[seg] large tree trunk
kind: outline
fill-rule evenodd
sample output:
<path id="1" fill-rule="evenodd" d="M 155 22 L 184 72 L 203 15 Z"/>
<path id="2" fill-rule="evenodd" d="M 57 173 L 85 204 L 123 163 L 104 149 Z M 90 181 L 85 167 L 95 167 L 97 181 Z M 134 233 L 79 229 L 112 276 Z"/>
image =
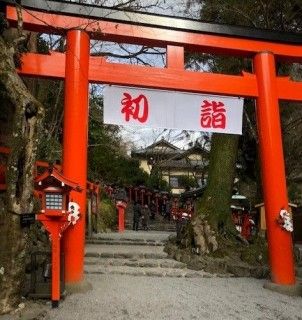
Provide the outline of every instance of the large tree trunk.
<path id="1" fill-rule="evenodd" d="M 211 151 L 210 156 L 210 163 L 208 175 L 208 185 L 202 198 L 198 205 L 198 215 L 207 219 L 215 230 L 219 230 L 226 227 L 231 224 L 230 208 L 231 198 L 235 174 L 235 168 L 237 157 L 239 135 L 219 134 L 213 134 Z"/>
<path id="2" fill-rule="evenodd" d="M 43 109 L 39 102 L 32 96 L 17 73 L 14 61 L 14 50 L 13 41 L 8 43 L 0 36 L 0 84 L 4 89 L 14 109 L 14 117 L 12 129 L 12 133 L 9 144 L 11 150 L 8 161 L 7 168 L 7 193 L 5 198 L 1 201 L 0 238 L 0 314 L 6 313 L 12 310 L 18 302 L 24 277 L 26 239 L 26 230 L 20 228 L 20 215 L 24 213 L 31 213 L 33 210 L 33 171 L 36 158 L 38 139 L 38 129 L 43 116 Z"/>
<path id="3" fill-rule="evenodd" d="M 230 205 L 235 173 L 235 168 L 237 156 L 239 135 L 213 134 L 211 151 L 210 156 L 210 165 L 209 170 L 208 185 L 203 196 L 197 205 L 197 214 L 192 221 L 192 235 L 196 246 L 200 252 L 207 253 L 217 250 L 219 245 L 217 235 L 219 233 L 226 233 L 235 231 L 234 226 L 231 220 L 231 216 Z"/>

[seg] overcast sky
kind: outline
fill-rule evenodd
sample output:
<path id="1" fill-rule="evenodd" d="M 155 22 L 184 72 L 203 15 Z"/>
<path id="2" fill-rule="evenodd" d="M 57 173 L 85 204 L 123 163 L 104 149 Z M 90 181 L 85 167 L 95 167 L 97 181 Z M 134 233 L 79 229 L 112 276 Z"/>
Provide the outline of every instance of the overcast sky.
<path id="1" fill-rule="evenodd" d="M 130 6 L 132 10 L 139 9 L 137 10 L 153 13 L 175 16 L 183 17 L 187 17 L 195 19 L 198 19 L 199 17 L 200 0 L 131 0 L 133 1 L 125 0 L 62 0 L 68 2 L 85 3 L 103 6 L 123 8 L 123 5 L 128 8 Z"/>

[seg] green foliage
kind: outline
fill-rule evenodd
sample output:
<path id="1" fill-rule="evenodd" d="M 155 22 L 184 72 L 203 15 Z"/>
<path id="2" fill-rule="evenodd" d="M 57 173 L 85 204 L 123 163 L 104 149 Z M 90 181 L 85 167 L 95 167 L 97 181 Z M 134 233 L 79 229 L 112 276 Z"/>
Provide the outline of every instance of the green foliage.
<path id="1" fill-rule="evenodd" d="M 297 31 L 297 27 L 301 26 L 301 22 L 302 14 L 301 16 L 302 2 L 295 0 L 289 0 L 285 1 L 279 0 L 268 0 L 264 1 L 260 0 L 249 1 L 235 0 L 208 0 L 203 1 L 204 5 L 201 12 L 201 16 L 204 21 L 207 21 L 219 23 L 224 23 L 236 25 L 249 26 L 274 30 L 286 31 Z"/>
<path id="2" fill-rule="evenodd" d="M 267 243 L 263 238 L 258 236 L 259 237 L 254 238 L 252 243 L 248 246 L 245 246 L 241 248 L 241 259 L 245 262 L 249 263 L 251 265 L 256 265 L 258 264 L 263 265 L 267 265 L 268 263 L 268 248 Z"/>
<path id="3" fill-rule="evenodd" d="M 7 28 L 8 27 L 8 23 L 6 19 L 5 18 L 5 17 L 4 13 L 0 13 L 0 34 L 2 34 Z"/>
<path id="4" fill-rule="evenodd" d="M 186 175 L 184 176 L 180 176 L 178 180 L 179 182 L 180 187 L 182 187 L 186 189 L 186 190 L 190 190 L 192 188 L 197 188 L 198 186 L 196 179 L 192 176 L 188 176 Z"/>
<path id="5" fill-rule="evenodd" d="M 39 101 L 43 103 L 45 110 L 45 117 L 43 125 L 43 129 L 39 137 L 38 154 L 38 159 L 44 160 L 53 163 L 58 160 L 60 162 L 62 150 L 61 141 L 63 123 L 63 96 L 64 92 L 62 84 L 57 81 L 47 81 L 39 80 L 39 84 L 37 85 L 38 97 Z"/>
<path id="6" fill-rule="evenodd" d="M 58 161 L 60 162 L 61 157 L 61 153 L 62 147 L 60 143 L 57 139 L 56 137 L 50 137 L 46 139 L 42 137 L 39 141 L 38 152 L 38 156 L 37 158 L 48 162 L 52 164 Z"/>
<path id="7" fill-rule="evenodd" d="M 156 185 L 162 190 L 166 190 L 167 186 L 165 182 L 161 181 L 154 182 L 154 178 L 149 184 L 148 182 L 149 178 L 148 174 L 139 168 L 139 161 L 130 158 L 127 154 L 126 148 L 121 137 L 117 126 L 103 124 L 103 103 L 102 99 L 99 95 L 92 92 L 90 102 L 89 127 L 88 166 L 88 177 L 92 180 L 99 180 L 105 183 L 111 183 L 119 185 Z M 45 107 L 45 116 L 44 127 L 39 140 L 38 159 L 44 160 L 53 163 L 57 160 L 61 159 L 61 146 L 63 110 L 63 100 L 64 87 L 62 82 L 56 81 L 39 80 L 35 85 L 35 90 L 38 97 Z"/>
<path id="8" fill-rule="evenodd" d="M 168 183 L 164 180 L 162 179 L 162 175 L 160 171 L 156 169 L 153 169 L 145 184 L 148 188 L 163 191 L 170 191 L 170 187 Z"/>
<path id="9" fill-rule="evenodd" d="M 290 202 L 297 203 L 302 203 L 302 196 L 301 191 L 297 184 L 298 183 L 290 182 L 288 185 L 288 195 Z"/>
<path id="10" fill-rule="evenodd" d="M 62 157 L 62 148 L 61 144 L 63 129 L 63 117 L 64 95 L 64 81 L 41 79 L 37 79 L 25 78 L 24 80 L 27 86 L 33 94 L 41 103 L 44 107 L 45 111 L 45 115 L 43 123 L 43 128 L 39 137 L 38 153 L 37 158 L 52 163 L 59 161 Z M 34 50 L 36 46 L 38 52 L 45 54 L 49 53 L 51 44 L 46 39 L 46 35 L 38 35 L 35 40 Z M 59 36 L 55 40 L 61 44 Z M 61 48 L 57 45 L 56 50 Z"/>
<path id="11" fill-rule="evenodd" d="M 45 54 L 49 53 L 49 45 L 43 36 L 39 36 L 37 40 L 37 49 L 39 53 L 43 53 Z"/>
<path id="12" fill-rule="evenodd" d="M 132 159 L 127 155 L 125 146 L 119 134 L 119 130 L 117 126 L 109 125 L 104 125 L 102 116 L 103 108 L 103 100 L 98 96 L 92 96 L 90 103 L 89 141 L 88 159 L 89 163 L 89 178 L 95 180 L 101 180 L 107 183 L 112 183 L 120 185 L 136 185 L 145 184 L 148 177 L 147 173 L 140 169 L 138 161 Z"/>
<path id="13" fill-rule="evenodd" d="M 96 221 L 94 221 L 94 225 L 93 227 L 96 232 L 105 232 L 109 230 L 115 230 L 117 225 L 117 214 L 116 209 L 114 205 L 111 200 L 105 197 L 101 200 L 99 210 L 97 214 Z"/>

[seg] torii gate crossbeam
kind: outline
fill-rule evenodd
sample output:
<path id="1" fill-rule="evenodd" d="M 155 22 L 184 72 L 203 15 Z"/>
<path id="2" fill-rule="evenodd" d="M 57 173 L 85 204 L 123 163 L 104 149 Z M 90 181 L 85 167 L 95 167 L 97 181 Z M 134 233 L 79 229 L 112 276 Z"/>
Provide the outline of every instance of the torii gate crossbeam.
<path id="1" fill-rule="evenodd" d="M 23 56 L 20 74 L 30 76 L 65 79 L 65 105 L 63 159 L 63 170 L 66 177 L 78 183 L 84 190 L 81 196 L 75 194 L 74 198 L 79 202 L 83 213 L 86 203 L 85 192 L 87 157 L 87 138 L 88 82 L 94 82 L 178 90 L 255 98 L 257 102 L 257 119 L 262 169 L 263 192 L 266 211 L 271 277 L 273 283 L 283 286 L 295 284 L 295 275 L 291 234 L 281 228 L 276 221 L 281 209 L 287 209 L 288 205 L 279 111 L 279 99 L 302 101 L 302 84 L 283 77 L 276 76 L 275 64 L 277 60 L 301 62 L 302 58 L 302 37 L 295 34 L 283 34 L 260 30 L 204 24 L 186 19 L 178 19 L 147 14 L 133 16 L 131 12 L 123 15 L 122 11 L 111 10 L 112 16 L 101 13 L 102 19 L 93 16 L 93 9 L 86 15 L 79 4 L 62 5 L 60 1 L 47 1 L 47 8 L 42 8 L 43 4 L 30 0 L 23 0 L 21 4 L 27 8 L 22 13 L 24 27 L 28 30 L 67 35 L 67 54 L 57 53 L 46 55 L 31 53 Z M 103 57 L 89 57 L 90 39 L 157 46 L 167 48 L 167 68 L 156 68 L 110 63 Z M 208 52 L 215 54 L 234 55 L 253 59 L 254 74 L 233 75 L 202 73 L 184 70 L 184 51 Z M 77 283 L 83 279 L 83 269 L 85 218 L 83 215 L 80 223 L 68 231 L 64 241 L 66 268 L 66 282 Z M 6 17 L 14 25 L 17 20 L 16 7 L 8 5 L 6 9 Z"/>

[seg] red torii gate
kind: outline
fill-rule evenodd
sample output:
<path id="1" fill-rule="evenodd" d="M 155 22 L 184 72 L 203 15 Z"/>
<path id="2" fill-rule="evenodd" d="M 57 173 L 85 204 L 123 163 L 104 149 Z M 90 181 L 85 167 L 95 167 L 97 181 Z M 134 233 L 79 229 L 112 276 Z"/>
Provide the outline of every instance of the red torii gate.
<path id="1" fill-rule="evenodd" d="M 282 35 L 272 32 L 255 30 L 247 28 L 225 28 L 215 25 L 203 24 L 195 21 L 129 12 L 125 15 L 121 12 L 111 10 L 112 15 L 105 16 L 106 10 L 90 6 L 92 14 L 97 11 L 104 14 L 94 15 L 102 18 L 83 17 L 82 4 L 64 4 L 54 1 L 48 1 L 46 6 L 36 1 L 23 0 L 22 5 L 28 8 L 22 11 L 23 23 L 26 30 L 67 35 L 67 43 L 66 54 L 53 52 L 47 55 L 29 53 L 23 56 L 20 74 L 28 76 L 65 79 L 64 135 L 63 148 L 63 173 L 67 178 L 77 182 L 84 191 L 80 194 L 74 193 L 73 198 L 80 204 L 82 215 L 80 222 L 66 232 L 64 239 L 66 282 L 70 284 L 80 282 L 83 278 L 83 267 L 85 227 L 87 147 L 88 111 L 88 82 L 104 83 L 186 91 L 255 98 L 257 102 L 257 119 L 262 169 L 263 192 L 266 211 L 267 231 L 272 283 L 283 285 L 295 285 L 295 275 L 291 234 L 281 228 L 276 221 L 281 209 L 288 209 L 288 204 L 279 112 L 279 99 L 287 100 L 302 101 L 302 83 L 292 81 L 287 77 L 276 77 L 275 60 L 302 61 L 301 39 L 297 35 L 291 34 Z M 90 39 L 95 39 L 125 43 L 140 44 L 167 48 L 167 68 L 155 68 L 114 63 L 108 63 L 104 57 L 90 57 Z M 184 67 L 184 50 L 240 56 L 253 58 L 253 74 L 243 72 L 242 75 L 227 75 L 186 71 Z M 8 5 L 6 9 L 7 19 L 14 25 L 17 20 L 16 7 Z"/>

